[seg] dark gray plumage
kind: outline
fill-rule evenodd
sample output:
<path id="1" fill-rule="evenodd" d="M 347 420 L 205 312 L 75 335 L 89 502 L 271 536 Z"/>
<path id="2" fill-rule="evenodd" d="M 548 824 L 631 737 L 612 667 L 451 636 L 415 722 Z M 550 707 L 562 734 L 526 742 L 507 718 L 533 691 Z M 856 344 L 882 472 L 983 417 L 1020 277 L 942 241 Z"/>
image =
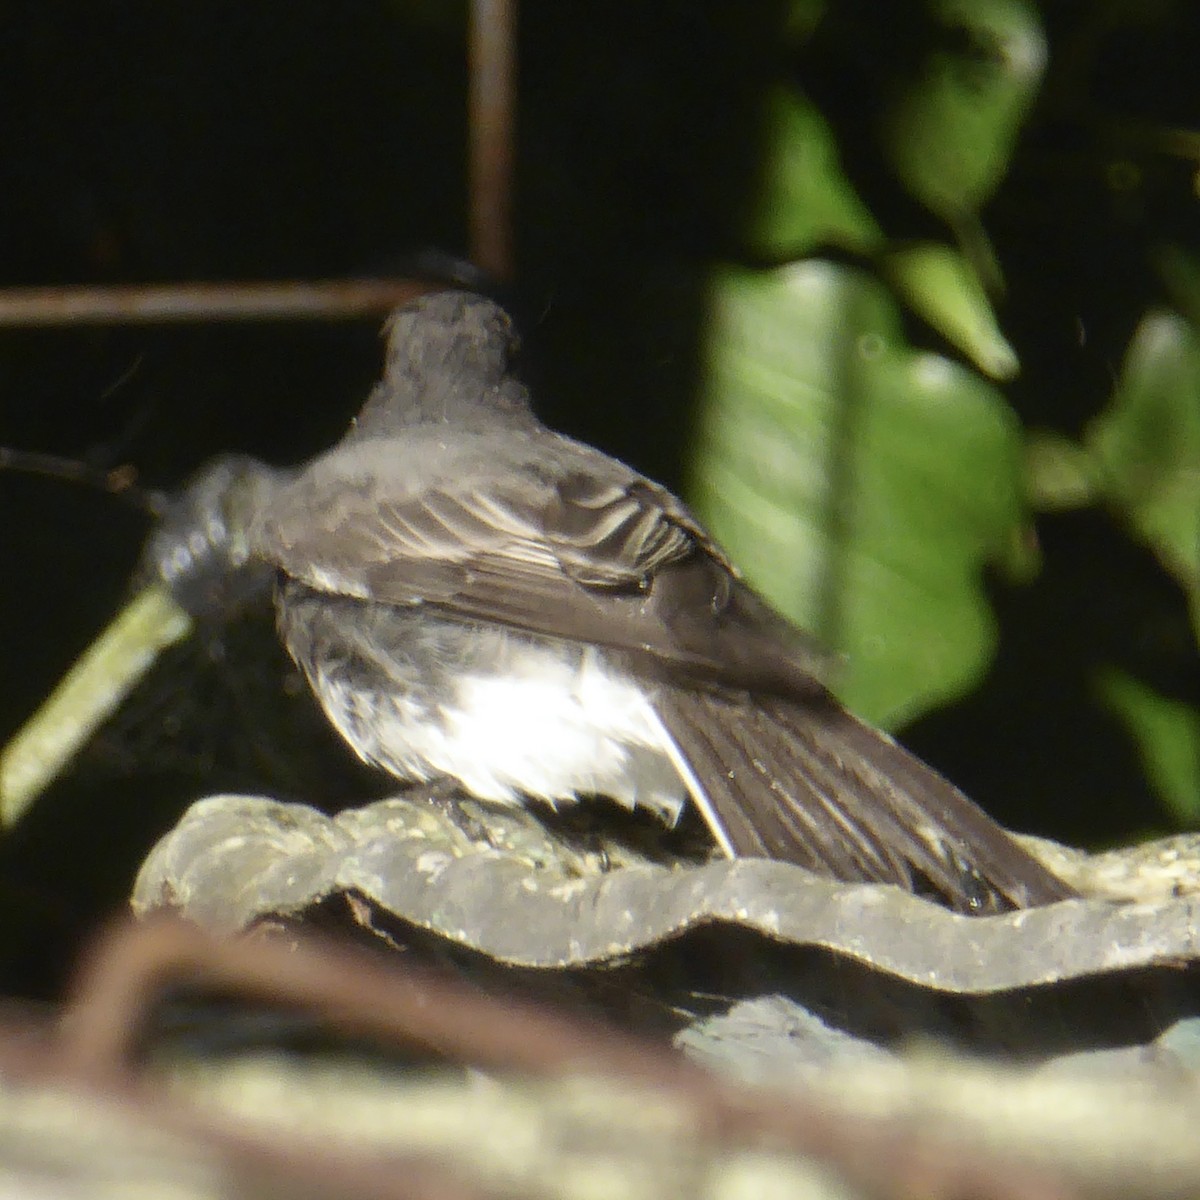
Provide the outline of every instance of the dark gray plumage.
<path id="1" fill-rule="evenodd" d="M 256 552 L 279 569 L 280 630 L 332 719 L 360 755 L 407 780 L 450 775 L 484 799 L 560 801 L 591 791 L 655 808 L 670 820 L 690 795 L 725 853 L 783 858 L 835 878 L 889 882 L 935 895 L 968 912 L 1056 901 L 1072 892 L 955 788 L 888 738 L 847 713 L 817 680 L 822 655 L 748 587 L 677 497 L 604 453 L 549 431 L 532 415 L 526 390 L 509 371 L 512 328 L 501 308 L 478 296 L 443 291 L 398 311 L 389 322 L 386 372 L 344 440 L 277 492 L 252 531 Z"/>

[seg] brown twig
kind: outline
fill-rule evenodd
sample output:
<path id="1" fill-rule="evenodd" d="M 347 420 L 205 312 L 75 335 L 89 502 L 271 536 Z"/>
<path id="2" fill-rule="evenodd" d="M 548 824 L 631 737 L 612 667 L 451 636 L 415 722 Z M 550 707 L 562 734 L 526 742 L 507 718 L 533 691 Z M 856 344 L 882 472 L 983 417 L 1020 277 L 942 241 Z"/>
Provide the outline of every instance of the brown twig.
<path id="1" fill-rule="evenodd" d="M 507 1002 L 503 1007 L 438 975 L 366 955 L 331 942 L 307 938 L 293 948 L 261 938 L 214 939 L 191 924 L 160 917 L 135 926 L 119 925 L 96 943 L 86 957 L 75 983 L 63 1048 L 72 1066 L 86 1075 L 105 1076 L 129 1062 L 142 1025 L 163 984 L 186 982 L 289 1003 L 313 1011 L 336 1027 L 401 1043 L 418 1043 L 457 1061 L 539 1074 L 587 1068 L 630 1077 L 659 1078 L 664 1058 L 598 1027 L 587 1027 L 537 1006 Z"/>
<path id="2" fill-rule="evenodd" d="M 50 327 L 54 326 L 174 323 L 220 320 L 337 320 L 381 315 L 431 289 L 429 284 L 408 279 L 363 279 L 349 280 L 202 283 L 92 287 L 84 286 L 0 289 L 0 327 Z"/>
<path id="3" fill-rule="evenodd" d="M 516 0 L 471 0 L 469 35 L 469 113 L 470 237 L 473 260 L 497 279 L 509 278 L 513 269 L 512 224 L 512 183 L 514 148 Z"/>
<path id="4" fill-rule="evenodd" d="M 131 464 L 123 464 L 109 468 L 97 467 L 81 460 L 0 445 L 0 471 L 37 475 L 90 487 L 125 499 L 150 516 L 160 515 L 166 503 L 166 494 L 139 486 L 137 468 Z"/>

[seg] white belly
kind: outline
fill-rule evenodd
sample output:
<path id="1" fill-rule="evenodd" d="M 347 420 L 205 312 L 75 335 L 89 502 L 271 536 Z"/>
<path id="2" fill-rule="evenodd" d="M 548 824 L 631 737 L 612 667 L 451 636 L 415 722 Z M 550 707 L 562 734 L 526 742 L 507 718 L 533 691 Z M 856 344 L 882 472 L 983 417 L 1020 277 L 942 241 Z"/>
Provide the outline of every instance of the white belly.
<path id="1" fill-rule="evenodd" d="M 476 629 L 475 667 L 458 675 L 433 707 L 415 688 L 353 694 L 334 677 L 314 682 L 329 717 L 362 757 L 403 778 L 426 780 L 448 775 L 457 778 L 468 791 L 482 799 L 513 804 L 528 796 L 555 804 L 588 793 L 604 794 L 626 805 L 651 808 L 673 824 L 688 793 L 671 759 L 672 743 L 639 683 L 606 663 L 601 652 L 588 647 L 566 655 L 558 642 L 534 643 L 501 630 Z"/>

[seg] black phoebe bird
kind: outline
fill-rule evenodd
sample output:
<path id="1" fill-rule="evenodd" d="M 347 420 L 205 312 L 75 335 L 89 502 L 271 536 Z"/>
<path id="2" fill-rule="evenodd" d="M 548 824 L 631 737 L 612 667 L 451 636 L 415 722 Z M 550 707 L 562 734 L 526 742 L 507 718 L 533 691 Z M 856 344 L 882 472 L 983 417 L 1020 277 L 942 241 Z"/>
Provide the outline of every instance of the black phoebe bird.
<path id="1" fill-rule="evenodd" d="M 509 369 L 516 342 L 509 317 L 494 303 L 477 295 L 448 291 L 424 297 L 390 317 L 385 374 L 344 439 L 271 496 L 252 529 L 253 550 L 279 570 L 277 600 L 281 635 L 336 727 L 361 757 L 406 781 L 450 777 L 481 800 L 557 803 L 594 793 L 652 809 L 671 822 L 690 798 L 726 855 L 782 858 L 836 879 L 886 882 L 935 896 L 963 911 L 984 912 L 1057 901 L 1074 893 L 960 792 L 890 739 L 845 711 L 816 678 L 822 656 L 750 588 L 678 498 L 603 452 L 548 430 L 531 411 L 528 392 Z"/>

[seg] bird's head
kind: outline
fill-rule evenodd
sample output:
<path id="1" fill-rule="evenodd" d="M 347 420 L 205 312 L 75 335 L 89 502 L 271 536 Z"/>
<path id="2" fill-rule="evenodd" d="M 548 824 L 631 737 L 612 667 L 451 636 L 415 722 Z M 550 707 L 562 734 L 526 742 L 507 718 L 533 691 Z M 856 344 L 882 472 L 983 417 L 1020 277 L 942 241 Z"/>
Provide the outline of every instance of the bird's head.
<path id="1" fill-rule="evenodd" d="M 473 424 L 499 413 L 528 414 L 528 393 L 511 373 L 511 363 L 519 344 L 511 317 L 496 303 L 482 295 L 454 290 L 427 294 L 391 314 L 384 327 L 387 344 L 384 376 L 361 411 L 350 434 L 354 437 L 382 437 L 414 425 L 450 421 Z"/>

